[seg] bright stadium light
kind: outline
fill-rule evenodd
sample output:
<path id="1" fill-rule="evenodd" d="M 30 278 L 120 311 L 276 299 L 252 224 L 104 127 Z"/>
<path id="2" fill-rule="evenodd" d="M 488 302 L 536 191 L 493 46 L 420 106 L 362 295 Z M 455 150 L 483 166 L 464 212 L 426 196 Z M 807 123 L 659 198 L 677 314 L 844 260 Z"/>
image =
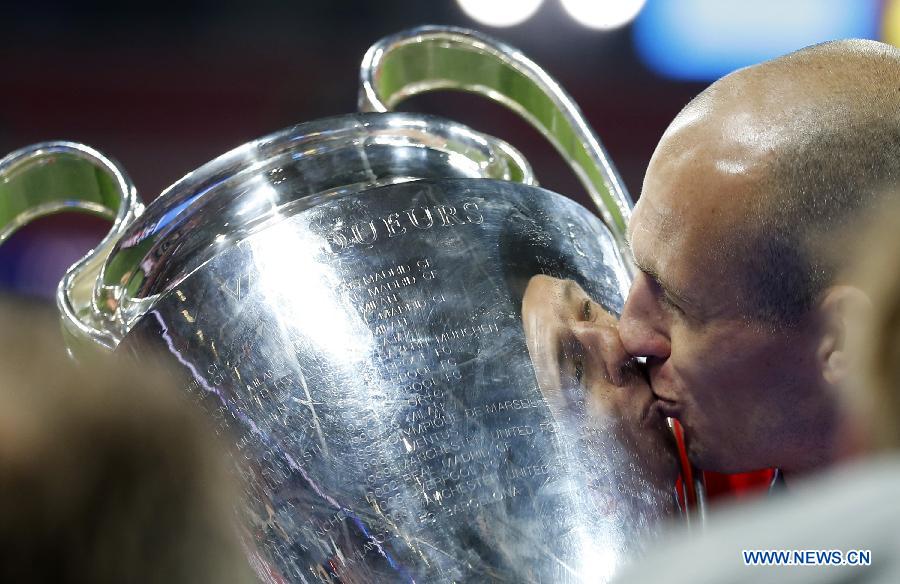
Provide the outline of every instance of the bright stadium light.
<path id="1" fill-rule="evenodd" d="M 890 0 L 883 9 L 882 40 L 895 46 L 900 47 L 900 0 Z"/>
<path id="2" fill-rule="evenodd" d="M 590 28 L 606 30 L 617 28 L 626 25 L 636 17 L 643 7 L 647 0 L 561 0 L 562 5 L 572 18 L 581 24 Z"/>
<path id="3" fill-rule="evenodd" d="M 458 4 L 465 14 L 479 23 L 493 27 L 509 27 L 522 23 L 533 15 L 542 4 L 543 0 L 457 0 Z"/>
<path id="4" fill-rule="evenodd" d="M 637 54 L 648 67 L 666 77 L 683 80 L 708 81 L 716 79 L 739 68 L 753 64 L 814 44 L 836 39 L 855 38 L 878 38 L 879 17 L 884 9 L 884 39 L 889 39 L 891 14 L 895 11 L 896 0 L 888 4 L 881 0 L 755 0 L 751 2 L 726 2 L 722 0 L 649 1 L 632 28 Z"/>

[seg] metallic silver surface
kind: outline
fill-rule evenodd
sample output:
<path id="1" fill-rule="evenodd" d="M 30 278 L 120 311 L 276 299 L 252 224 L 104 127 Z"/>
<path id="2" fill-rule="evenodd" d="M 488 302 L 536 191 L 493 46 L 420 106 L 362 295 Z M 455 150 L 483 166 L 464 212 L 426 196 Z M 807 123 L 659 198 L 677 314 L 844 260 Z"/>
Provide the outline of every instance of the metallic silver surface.
<path id="1" fill-rule="evenodd" d="M 97 215 L 112 220 L 111 229 L 105 238 L 67 271 L 57 289 L 57 304 L 61 314 L 64 331 L 70 343 L 93 343 L 109 349 L 113 348 L 118 339 L 109 329 L 104 308 L 97 303 L 93 291 L 101 267 L 122 233 L 144 211 L 136 189 L 126 173 L 117 162 L 87 146 L 71 142 L 60 141 L 35 144 L 13 152 L 0 160 L 0 243 L 29 222 L 43 216 L 71 210 Z"/>
<path id="2" fill-rule="evenodd" d="M 149 207 L 146 215 L 133 184 L 118 164 L 88 146 L 69 142 L 40 143 L 21 149 L 0 160 L 0 242 L 34 218 L 71 209 L 93 213 L 114 221 L 109 233 L 98 246 L 72 267 L 59 285 L 57 300 L 70 345 L 95 344 L 112 350 L 137 318 L 150 306 L 159 292 L 167 290 L 229 243 L 265 226 L 281 205 L 310 206 L 334 196 L 375 186 L 425 178 L 495 178 L 535 184 L 534 174 L 520 153 L 503 141 L 442 118 L 420 114 L 354 114 L 300 124 L 243 145 L 202 166 L 171 186 Z M 289 179 L 293 190 L 270 188 Z"/>
<path id="3" fill-rule="evenodd" d="M 197 169 L 166 190 L 145 215 L 122 235 L 101 274 L 97 292 L 105 305 L 116 307 L 118 334 L 124 334 L 158 294 L 172 287 L 223 248 L 280 217 L 281 206 L 308 207 L 349 192 L 356 192 L 376 186 L 424 178 L 452 177 L 515 179 L 531 184 L 534 180 L 530 169 L 513 147 L 454 122 L 432 116 L 397 113 L 388 115 L 355 114 L 304 123 L 244 145 Z"/>
<path id="4" fill-rule="evenodd" d="M 597 302 L 615 313 L 621 309 L 628 279 L 613 238 L 598 219 L 572 201 L 543 189 L 490 180 L 413 181 L 334 197 L 308 208 L 280 210 L 281 220 L 222 250 L 201 268 L 162 295 L 132 329 L 121 347 L 140 353 L 150 344 L 174 356 L 188 379 L 187 391 L 214 414 L 232 438 L 248 487 L 247 532 L 256 540 L 256 568 L 276 581 L 301 582 L 558 582 L 603 581 L 676 511 L 671 485 L 661 484 L 638 467 L 638 455 L 612 431 L 586 430 L 587 414 L 581 406 L 562 416 L 552 413 L 537 382 L 526 345 L 521 312 L 522 295 L 532 276 L 542 273 L 577 281 Z M 288 180 L 269 187 L 289 193 L 295 186 Z"/>
<path id="5" fill-rule="evenodd" d="M 626 230 L 633 203 L 623 183 L 600 142 L 572 98 L 547 72 L 518 50 L 489 36 L 467 29 L 442 26 L 422 26 L 389 36 L 376 43 L 366 52 L 361 68 L 360 111 L 389 112 L 400 102 L 416 94 L 438 90 L 456 90 L 480 94 L 509 108 L 523 117 L 549 140 L 577 174 L 622 249 L 626 244 Z"/>

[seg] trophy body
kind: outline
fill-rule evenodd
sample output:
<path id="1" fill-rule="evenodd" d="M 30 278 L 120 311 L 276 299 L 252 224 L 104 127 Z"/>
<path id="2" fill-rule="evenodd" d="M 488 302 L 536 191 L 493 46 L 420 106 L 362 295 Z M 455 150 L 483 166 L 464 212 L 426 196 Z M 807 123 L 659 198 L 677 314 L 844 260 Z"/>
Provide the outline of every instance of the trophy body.
<path id="1" fill-rule="evenodd" d="M 231 459 L 246 488 L 240 523 L 251 561 L 263 582 L 603 582 L 678 510 L 673 488 L 644 466 L 647 455 L 665 458 L 670 447 L 655 428 L 633 428 L 628 439 L 588 416 L 584 388 L 569 387 L 570 405 L 559 409 L 536 373 L 535 356 L 523 318 L 523 294 L 536 275 L 572 282 L 606 311 L 619 314 L 630 282 L 630 266 L 621 251 L 630 203 L 598 143 L 567 96 L 538 68 L 511 48 L 464 30 L 424 28 L 381 41 L 364 59 L 361 110 L 373 111 L 302 124 L 244 145 L 187 175 L 144 209 L 123 171 L 103 155 L 74 143 L 41 144 L 0 160 L 0 194 L 9 202 L 0 218 L 0 240 L 35 216 L 74 207 L 114 219 L 111 235 L 66 274 L 57 294 L 65 331 L 72 340 L 142 357 L 151 349 L 165 355 L 183 375 L 185 391 L 211 415 L 232 446 Z M 394 101 L 418 92 L 451 86 L 496 97 L 539 126 L 571 163 L 600 207 L 603 221 L 569 199 L 537 187 L 528 163 L 508 144 L 450 121 L 418 114 L 386 113 Z"/>
<path id="2" fill-rule="evenodd" d="M 248 489 L 247 529 L 257 540 L 257 561 L 286 581 L 307 582 L 317 575 L 347 582 L 480 582 L 484 581 L 551 582 L 602 580 L 624 559 L 634 554 L 652 526 L 675 511 L 672 492 L 635 473 L 622 473 L 635 464 L 611 436 L 582 434 L 578 415 L 565 420 L 553 416 L 536 381 L 522 328 L 521 297 L 531 276 L 543 273 L 576 280 L 608 309 L 620 310 L 628 279 L 610 234 L 587 210 L 550 191 L 498 181 L 445 180 L 403 183 L 336 198 L 286 218 L 222 252 L 158 300 L 129 333 L 119 350 L 144 350 L 149 343 L 176 357 L 191 395 L 217 418 L 232 440 Z"/>

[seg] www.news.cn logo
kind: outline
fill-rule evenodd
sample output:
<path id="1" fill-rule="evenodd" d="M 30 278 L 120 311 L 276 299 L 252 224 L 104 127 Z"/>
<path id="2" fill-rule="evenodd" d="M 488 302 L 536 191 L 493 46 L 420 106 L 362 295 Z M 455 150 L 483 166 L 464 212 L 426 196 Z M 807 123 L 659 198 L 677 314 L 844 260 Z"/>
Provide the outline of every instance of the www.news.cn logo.
<path id="1" fill-rule="evenodd" d="M 871 565 L 871 550 L 849 550 L 845 552 L 838 550 L 742 550 L 744 564 L 748 566 L 827 566 L 831 565 L 856 566 L 866 566 Z"/>

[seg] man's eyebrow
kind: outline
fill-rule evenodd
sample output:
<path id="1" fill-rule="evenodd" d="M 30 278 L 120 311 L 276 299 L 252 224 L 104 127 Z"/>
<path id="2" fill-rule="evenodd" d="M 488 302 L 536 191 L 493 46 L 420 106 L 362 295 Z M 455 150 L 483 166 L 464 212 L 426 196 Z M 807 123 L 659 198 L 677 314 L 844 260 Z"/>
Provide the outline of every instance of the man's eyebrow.
<path id="1" fill-rule="evenodd" d="M 632 252 L 632 258 L 637 268 L 653 280 L 665 293 L 681 303 L 691 306 L 695 303 L 674 287 L 666 283 L 660 276 L 657 270 L 640 263 Z"/>
<path id="2" fill-rule="evenodd" d="M 574 295 L 575 289 L 575 282 L 571 280 L 566 280 L 563 287 L 563 298 L 565 302 L 570 302 Z"/>

